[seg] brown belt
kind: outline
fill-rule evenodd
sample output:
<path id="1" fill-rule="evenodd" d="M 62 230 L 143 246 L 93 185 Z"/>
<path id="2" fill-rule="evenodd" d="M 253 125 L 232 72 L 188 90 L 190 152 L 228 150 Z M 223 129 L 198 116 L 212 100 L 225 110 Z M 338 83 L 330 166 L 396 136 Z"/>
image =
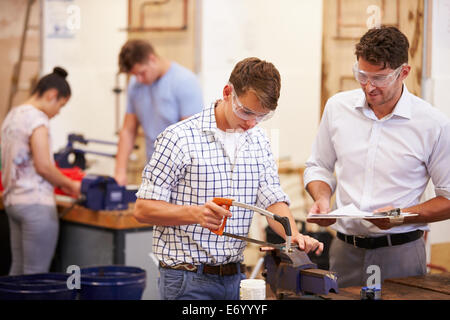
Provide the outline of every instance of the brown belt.
<path id="1" fill-rule="evenodd" d="M 234 275 L 240 272 L 243 273 L 245 272 L 245 265 L 240 263 L 231 263 L 227 264 L 215 266 L 203 264 L 203 274 L 210 274 L 224 276 Z M 182 270 L 192 272 L 197 272 L 198 266 L 191 264 L 185 263 L 179 264 L 172 266 L 170 266 L 161 261 L 160 261 L 159 265 L 163 268 Z"/>

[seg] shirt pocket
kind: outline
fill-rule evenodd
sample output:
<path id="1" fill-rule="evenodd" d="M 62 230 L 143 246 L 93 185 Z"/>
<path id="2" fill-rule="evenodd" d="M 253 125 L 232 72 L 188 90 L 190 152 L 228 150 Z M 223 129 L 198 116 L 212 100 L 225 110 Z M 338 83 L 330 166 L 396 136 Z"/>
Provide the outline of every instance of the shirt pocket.
<path id="1" fill-rule="evenodd" d="M 232 176 L 233 197 L 240 200 L 239 201 L 251 204 L 255 203 L 261 180 L 261 173 L 264 172 L 264 166 L 262 158 L 257 157 L 253 152 L 245 152 L 240 154 Z"/>
<path id="2" fill-rule="evenodd" d="M 202 204 L 210 200 L 214 197 L 223 197 L 229 195 L 230 179 L 231 171 L 223 158 L 219 157 L 204 158 L 196 157 L 191 160 L 190 164 L 186 169 L 185 183 L 192 191 L 192 192 L 197 194 L 199 204 Z"/>

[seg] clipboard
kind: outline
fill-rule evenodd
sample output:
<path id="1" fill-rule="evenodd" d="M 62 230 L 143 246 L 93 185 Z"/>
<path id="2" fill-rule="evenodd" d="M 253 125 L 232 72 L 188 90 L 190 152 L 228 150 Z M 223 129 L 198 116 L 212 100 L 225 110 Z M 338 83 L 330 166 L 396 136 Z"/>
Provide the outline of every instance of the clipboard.
<path id="1" fill-rule="evenodd" d="M 334 212 L 339 211 L 337 212 L 349 210 L 347 212 L 354 211 L 354 212 L 350 214 L 338 213 L 333 213 L 333 212 L 326 214 L 308 214 L 307 219 L 338 219 L 342 218 L 359 219 L 383 219 L 388 218 L 392 220 L 402 220 L 406 217 L 417 216 L 419 215 L 416 213 L 403 213 L 400 208 L 396 208 L 388 211 L 374 213 L 370 212 L 356 211 L 354 205 L 350 205 L 334 211 Z"/>
<path id="2" fill-rule="evenodd" d="M 419 215 L 416 213 L 400 213 L 402 214 L 396 216 L 384 215 L 376 215 L 372 214 L 364 215 L 353 215 L 331 214 L 309 214 L 306 218 L 308 219 L 338 219 L 342 218 L 359 219 L 383 219 L 388 218 L 392 219 L 408 217 L 417 216 Z"/>

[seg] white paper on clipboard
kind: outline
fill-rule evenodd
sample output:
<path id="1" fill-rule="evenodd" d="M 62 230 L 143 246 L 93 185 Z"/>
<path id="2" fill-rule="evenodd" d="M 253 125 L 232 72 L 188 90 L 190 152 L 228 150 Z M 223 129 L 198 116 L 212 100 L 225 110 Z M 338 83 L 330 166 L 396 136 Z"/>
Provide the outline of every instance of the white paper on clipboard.
<path id="1" fill-rule="evenodd" d="M 372 212 L 368 212 L 359 210 L 353 203 L 349 205 L 345 206 L 331 212 L 327 214 L 308 214 L 307 219 L 331 219 L 344 218 L 367 219 L 380 219 L 389 217 L 390 216 L 376 215 Z M 418 214 L 405 213 L 401 213 L 400 217 L 417 216 Z"/>

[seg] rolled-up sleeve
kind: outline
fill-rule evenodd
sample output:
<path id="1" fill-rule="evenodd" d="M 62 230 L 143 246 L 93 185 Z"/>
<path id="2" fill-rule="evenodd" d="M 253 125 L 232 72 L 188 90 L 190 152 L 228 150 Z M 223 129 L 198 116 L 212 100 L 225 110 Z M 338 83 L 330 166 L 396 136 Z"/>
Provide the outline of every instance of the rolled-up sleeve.
<path id="1" fill-rule="evenodd" d="M 450 123 L 447 122 L 440 131 L 439 137 L 434 145 L 433 150 L 429 159 L 427 167 L 431 177 L 433 183 L 435 187 L 436 196 L 441 196 L 446 198 L 450 200 L 450 172 L 449 168 L 450 158 Z"/>
<path id="2" fill-rule="evenodd" d="M 142 182 L 136 196 L 141 199 L 161 200 L 170 202 L 172 192 L 178 183 L 179 179 L 183 174 L 185 166 L 185 159 L 183 149 L 183 143 L 176 133 L 169 131 L 165 131 L 158 136 L 155 145 L 155 150 L 150 160 L 143 170 L 142 178 Z"/>
<path id="3" fill-rule="evenodd" d="M 332 142 L 330 132 L 330 121 L 332 105 L 329 100 L 325 108 L 319 127 L 317 136 L 312 148 L 312 153 L 306 163 L 306 168 L 304 174 L 304 185 L 305 189 L 310 182 L 318 180 L 327 183 L 334 193 L 336 186 L 336 179 L 333 173 L 337 157 Z"/>
<path id="4" fill-rule="evenodd" d="M 277 165 L 276 164 L 268 141 L 265 141 L 264 144 L 263 151 L 265 154 L 265 160 L 263 164 L 263 171 L 261 174 L 259 188 L 257 193 L 257 197 L 256 206 L 264 208 L 267 208 L 272 205 L 279 202 L 284 202 L 288 205 L 290 205 L 290 200 L 288 196 L 282 189 L 280 184 Z"/>

